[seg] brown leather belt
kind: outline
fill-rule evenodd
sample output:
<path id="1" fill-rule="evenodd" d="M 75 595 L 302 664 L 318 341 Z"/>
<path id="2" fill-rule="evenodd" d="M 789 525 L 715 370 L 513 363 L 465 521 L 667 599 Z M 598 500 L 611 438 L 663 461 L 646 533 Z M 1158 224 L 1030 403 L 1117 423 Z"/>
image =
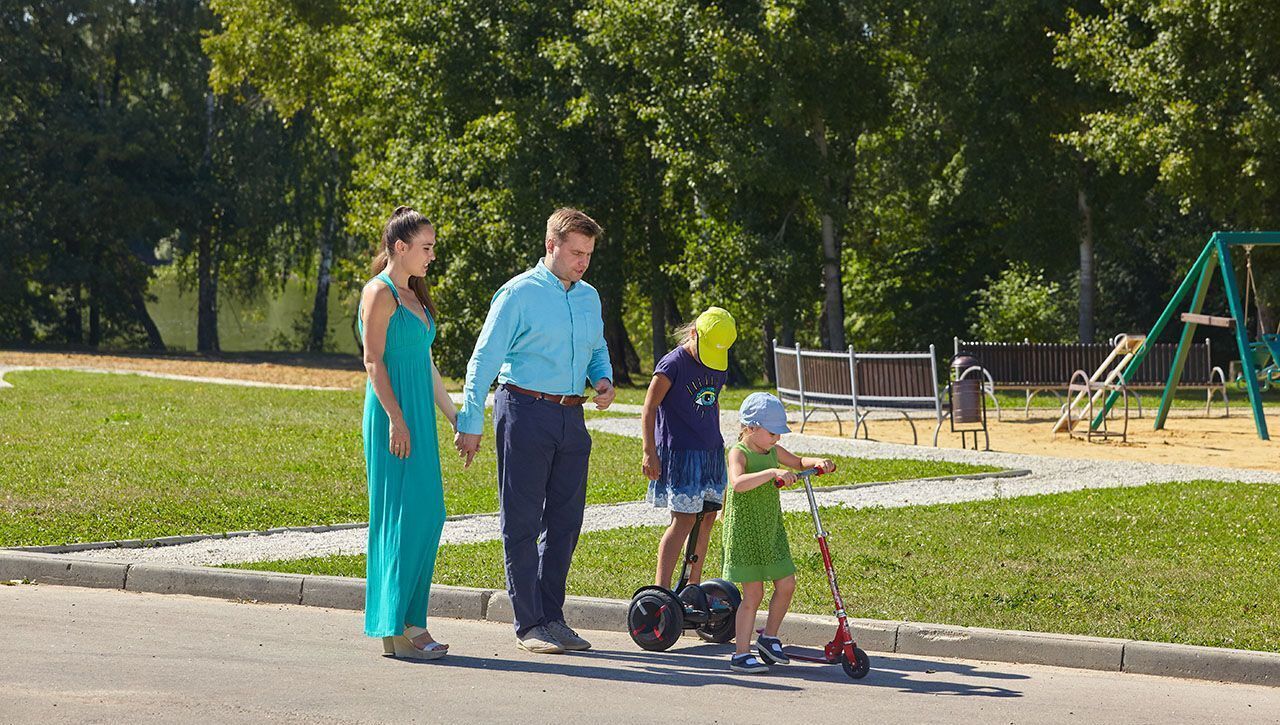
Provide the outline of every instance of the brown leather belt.
<path id="1" fill-rule="evenodd" d="M 503 387 L 511 391 L 526 395 L 539 400 L 545 400 L 555 402 L 565 406 L 581 406 L 587 402 L 588 397 L 580 395 L 553 395 L 520 387 L 510 383 L 504 383 Z"/>

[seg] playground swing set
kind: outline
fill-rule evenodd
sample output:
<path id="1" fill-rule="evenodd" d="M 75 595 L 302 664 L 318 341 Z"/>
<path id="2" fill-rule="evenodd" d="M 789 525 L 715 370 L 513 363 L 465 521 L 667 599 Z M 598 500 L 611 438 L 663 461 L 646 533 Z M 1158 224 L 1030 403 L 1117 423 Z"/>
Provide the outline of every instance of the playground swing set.
<path id="1" fill-rule="evenodd" d="M 1280 385 L 1280 329 L 1273 333 L 1264 331 L 1259 317 L 1257 339 L 1250 340 L 1248 306 L 1251 299 L 1257 304 L 1251 253 L 1255 247 L 1280 247 L 1280 232 L 1215 232 L 1151 330 L 1146 336 L 1119 336 L 1115 351 L 1089 380 L 1073 380 L 1072 392 L 1078 393 L 1055 426 L 1055 432 L 1070 431 L 1077 419 L 1089 419 L 1089 437 L 1114 435 L 1106 433 L 1107 416 L 1114 404 L 1123 396 L 1127 404 L 1127 385 L 1143 362 L 1150 344 L 1157 339 L 1189 294 L 1191 298 L 1189 309 L 1178 316 L 1183 326 L 1173 364 L 1162 394 L 1154 425 L 1155 430 L 1163 429 L 1174 394 L 1180 382 L 1188 353 L 1199 324 L 1233 330 L 1240 356 L 1240 371 L 1234 382 L 1247 392 L 1258 436 L 1263 440 L 1270 439 L 1260 394 L 1274 385 Z M 1222 317 L 1202 314 L 1205 298 L 1216 271 L 1220 271 L 1231 317 Z M 1243 247 L 1245 254 L 1246 284 L 1243 299 L 1231 257 L 1233 247 Z"/>

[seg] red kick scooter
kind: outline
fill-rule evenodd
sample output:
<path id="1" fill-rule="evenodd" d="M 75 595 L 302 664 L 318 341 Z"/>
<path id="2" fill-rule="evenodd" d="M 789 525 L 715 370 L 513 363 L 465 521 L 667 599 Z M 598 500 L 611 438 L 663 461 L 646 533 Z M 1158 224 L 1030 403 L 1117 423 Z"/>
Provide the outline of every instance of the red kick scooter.
<path id="1" fill-rule="evenodd" d="M 816 536 L 833 598 L 838 622 L 834 638 L 825 646 L 822 656 L 808 654 L 788 648 L 787 653 L 789 657 L 796 660 L 826 664 L 840 663 L 846 674 L 853 679 L 862 679 L 870 671 L 870 659 L 854 642 L 847 623 L 847 618 L 827 542 L 827 532 L 822 525 L 811 482 L 812 477 L 826 473 L 819 468 L 809 468 L 796 473 L 797 479 L 803 482 L 816 531 Z M 775 484 L 781 489 L 785 484 L 779 479 Z"/>

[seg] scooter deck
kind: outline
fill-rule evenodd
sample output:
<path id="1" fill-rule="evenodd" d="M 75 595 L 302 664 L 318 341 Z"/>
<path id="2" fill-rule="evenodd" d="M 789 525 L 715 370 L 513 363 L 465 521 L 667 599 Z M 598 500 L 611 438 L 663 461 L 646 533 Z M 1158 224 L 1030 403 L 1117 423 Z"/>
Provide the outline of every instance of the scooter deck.
<path id="1" fill-rule="evenodd" d="M 793 660 L 823 664 L 834 664 L 840 660 L 829 660 L 825 655 L 824 651 L 819 649 L 784 646 L 784 653 Z"/>

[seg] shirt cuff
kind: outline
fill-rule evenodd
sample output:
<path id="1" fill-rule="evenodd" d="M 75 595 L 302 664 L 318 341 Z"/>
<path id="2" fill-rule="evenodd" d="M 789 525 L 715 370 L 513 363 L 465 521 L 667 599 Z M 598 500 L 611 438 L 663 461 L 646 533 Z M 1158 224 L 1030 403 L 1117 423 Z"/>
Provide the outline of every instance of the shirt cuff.
<path id="1" fill-rule="evenodd" d="M 457 428 L 460 433 L 477 435 L 482 434 L 484 423 L 484 409 L 481 405 L 477 411 L 475 406 L 465 406 L 463 410 L 458 413 L 457 422 Z"/>

